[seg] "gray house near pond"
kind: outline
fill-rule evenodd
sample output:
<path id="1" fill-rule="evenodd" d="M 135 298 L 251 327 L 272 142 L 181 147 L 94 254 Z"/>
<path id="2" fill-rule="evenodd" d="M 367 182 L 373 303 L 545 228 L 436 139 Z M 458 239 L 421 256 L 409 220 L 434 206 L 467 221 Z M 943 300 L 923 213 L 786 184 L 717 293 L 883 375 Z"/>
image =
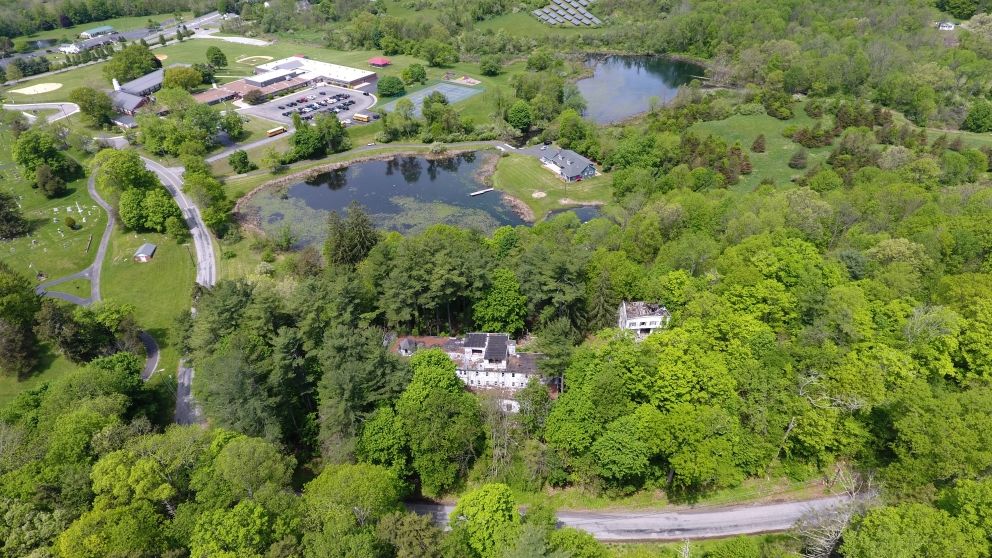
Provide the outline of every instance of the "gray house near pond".
<path id="1" fill-rule="evenodd" d="M 561 178 L 567 182 L 577 181 L 595 176 L 596 170 L 594 163 L 590 160 L 573 151 L 565 149 L 557 149 L 553 150 L 549 148 L 540 157 L 541 162 L 550 170 L 557 173 Z"/>

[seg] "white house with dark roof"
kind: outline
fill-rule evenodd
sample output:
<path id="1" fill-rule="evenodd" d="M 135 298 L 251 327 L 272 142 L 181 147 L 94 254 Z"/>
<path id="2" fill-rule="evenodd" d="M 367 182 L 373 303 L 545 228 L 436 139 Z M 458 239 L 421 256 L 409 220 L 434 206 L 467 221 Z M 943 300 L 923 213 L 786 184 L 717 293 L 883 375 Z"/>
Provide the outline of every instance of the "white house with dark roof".
<path id="1" fill-rule="evenodd" d="M 472 390 L 498 390 L 508 392 L 513 392 L 524 388 L 531 378 L 541 378 L 537 363 L 542 355 L 535 353 L 517 352 L 515 343 L 506 333 L 469 333 L 463 338 L 427 337 L 400 337 L 394 345 L 394 351 L 403 356 L 410 356 L 418 350 L 435 347 L 442 349 L 455 363 L 457 376 Z"/>
<path id="2" fill-rule="evenodd" d="M 158 246 L 152 243 L 143 243 L 135 253 L 133 258 L 135 262 L 142 263 L 147 263 L 153 258 Z"/>
<path id="3" fill-rule="evenodd" d="M 666 328 L 671 318 L 669 311 L 662 305 L 640 301 L 622 301 L 618 310 L 618 327 L 622 330 L 632 331 L 637 340 L 642 340 L 656 330 Z"/>
<path id="4" fill-rule="evenodd" d="M 120 35 L 112 32 L 111 34 L 105 35 L 100 35 L 92 38 L 79 41 L 69 44 L 63 44 L 58 47 L 59 51 L 66 54 L 77 54 L 105 44 L 112 44 L 118 42 Z"/>

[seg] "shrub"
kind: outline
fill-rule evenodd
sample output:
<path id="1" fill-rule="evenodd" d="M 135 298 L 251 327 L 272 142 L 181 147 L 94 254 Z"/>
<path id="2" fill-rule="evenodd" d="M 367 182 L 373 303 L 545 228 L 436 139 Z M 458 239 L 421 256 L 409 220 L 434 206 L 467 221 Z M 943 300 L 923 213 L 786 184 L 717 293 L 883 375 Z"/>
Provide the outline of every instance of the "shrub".
<path id="1" fill-rule="evenodd" d="M 265 96 L 258 90 L 253 89 L 247 93 L 243 96 L 243 100 L 247 103 L 251 105 L 256 105 L 264 101 Z"/>
<path id="2" fill-rule="evenodd" d="M 66 216 L 63 221 L 66 227 L 72 230 L 76 229 L 77 224 L 74 218 L 70 216 Z"/>
<path id="3" fill-rule="evenodd" d="M 800 148 L 790 159 L 788 163 L 788 167 L 795 169 L 802 169 L 806 168 L 807 164 L 807 152 L 805 148 Z"/>
<path id="4" fill-rule="evenodd" d="M 248 154 L 243 150 L 237 150 L 229 156 L 228 161 L 234 171 L 238 174 L 246 173 L 258 169 L 257 165 L 249 160 Z"/>
<path id="5" fill-rule="evenodd" d="M 402 95 L 405 93 L 405 87 L 403 82 L 400 78 L 393 76 L 387 76 L 378 81 L 377 90 L 380 96 L 387 97 L 394 97 Z"/>

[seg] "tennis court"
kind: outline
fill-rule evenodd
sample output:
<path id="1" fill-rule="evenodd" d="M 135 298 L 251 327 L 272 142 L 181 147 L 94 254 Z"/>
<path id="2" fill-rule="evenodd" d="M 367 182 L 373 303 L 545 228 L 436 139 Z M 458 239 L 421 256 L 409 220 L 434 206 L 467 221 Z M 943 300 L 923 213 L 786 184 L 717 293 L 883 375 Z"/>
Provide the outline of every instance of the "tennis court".
<path id="1" fill-rule="evenodd" d="M 482 92 L 484 88 L 478 87 L 469 87 L 447 83 L 438 83 L 401 98 L 409 99 L 414 104 L 414 115 L 418 117 L 421 116 L 422 104 L 424 99 L 434 91 L 439 91 L 447 98 L 450 104 L 454 104 L 469 98 Z M 395 110 L 398 99 L 382 105 L 382 110 L 391 112 Z"/>

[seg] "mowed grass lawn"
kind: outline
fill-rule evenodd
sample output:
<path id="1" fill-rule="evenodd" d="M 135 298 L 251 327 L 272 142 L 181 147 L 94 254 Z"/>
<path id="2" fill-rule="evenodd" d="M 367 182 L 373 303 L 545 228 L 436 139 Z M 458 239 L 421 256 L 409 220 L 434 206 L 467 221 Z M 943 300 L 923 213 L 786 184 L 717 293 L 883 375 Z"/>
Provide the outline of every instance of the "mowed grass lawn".
<path id="1" fill-rule="evenodd" d="M 103 264 L 101 292 L 105 301 L 130 304 L 135 307 L 135 317 L 138 324 L 155 338 L 161 350 L 159 368 L 169 374 L 174 374 L 177 367 L 179 355 L 177 350 L 169 344 L 169 331 L 176 315 L 190 306 L 192 288 L 195 276 L 192 247 L 186 244 L 179 245 L 172 239 L 160 234 L 125 232 L 116 231 L 111 240 L 106 259 Z M 139 246 L 146 242 L 155 243 L 158 248 L 154 257 L 149 263 L 135 263 L 132 256 Z"/>
<path id="2" fill-rule="evenodd" d="M 534 157 L 512 153 L 500 159 L 493 177 L 493 186 L 527 204 L 534 213 L 536 220 L 541 220 L 552 210 L 584 204 L 605 204 L 611 200 L 611 177 L 600 174 L 593 178 L 571 183 L 567 183 L 555 176 Z"/>

